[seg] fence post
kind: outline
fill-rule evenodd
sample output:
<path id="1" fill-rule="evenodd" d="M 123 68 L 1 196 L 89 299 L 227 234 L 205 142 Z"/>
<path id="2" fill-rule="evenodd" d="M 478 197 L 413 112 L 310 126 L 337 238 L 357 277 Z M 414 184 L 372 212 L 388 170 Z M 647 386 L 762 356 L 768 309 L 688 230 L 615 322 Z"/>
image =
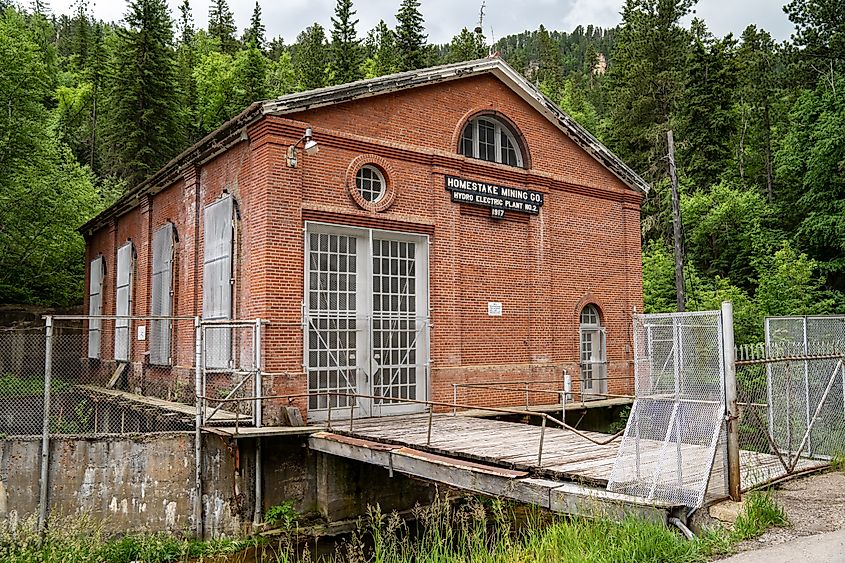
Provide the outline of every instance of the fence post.
<path id="1" fill-rule="evenodd" d="M 46 529 L 46 523 L 48 511 L 49 452 L 50 440 L 49 441 L 50 419 L 52 360 L 53 334 L 53 317 L 48 315 L 45 319 L 45 357 L 43 407 L 44 405 L 43 418 L 41 464 L 38 527 L 39 534 L 43 535 Z"/>
<path id="2" fill-rule="evenodd" d="M 262 427 L 262 404 L 263 388 L 261 362 L 262 362 L 262 343 L 261 339 L 262 319 L 256 318 L 254 328 L 254 360 L 255 364 L 254 381 L 255 390 L 254 393 L 255 397 L 254 408 L 254 423 L 255 427 Z"/>
<path id="3" fill-rule="evenodd" d="M 739 417 L 737 401 L 737 388 L 733 323 L 733 307 L 732 302 L 724 301 L 721 307 L 723 343 L 723 355 L 725 378 L 725 390 L 727 437 L 727 454 L 728 492 L 732 500 L 737 501 L 741 500 L 741 481 L 739 443 Z"/>
<path id="4" fill-rule="evenodd" d="M 262 358 L 262 347 L 261 334 L 262 322 L 260 318 L 256 318 L 254 329 L 254 370 L 255 399 L 254 404 L 254 426 L 259 429 L 262 425 L 262 406 L 263 388 L 261 362 Z M 256 526 L 262 522 L 263 508 L 263 475 L 262 442 L 261 436 L 256 436 L 255 463 L 255 492 L 253 522 Z"/>
<path id="5" fill-rule="evenodd" d="M 195 335 L 195 399 L 196 405 L 195 428 L 195 486 L 193 510 L 196 537 L 202 539 L 203 535 L 202 512 L 202 428 L 204 412 L 203 413 L 204 398 L 202 398 L 203 371 L 202 366 L 203 359 L 202 328 L 201 319 L 197 315 L 194 319 Z"/>

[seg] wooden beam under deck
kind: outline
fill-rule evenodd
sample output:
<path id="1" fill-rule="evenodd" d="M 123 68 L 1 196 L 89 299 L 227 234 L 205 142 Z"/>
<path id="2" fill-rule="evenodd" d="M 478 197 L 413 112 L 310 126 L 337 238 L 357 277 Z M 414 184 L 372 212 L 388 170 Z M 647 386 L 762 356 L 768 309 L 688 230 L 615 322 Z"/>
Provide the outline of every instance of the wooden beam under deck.
<path id="1" fill-rule="evenodd" d="M 319 432 L 309 436 L 309 447 L 313 450 L 387 468 L 391 471 L 443 484 L 472 492 L 506 498 L 539 506 L 553 511 L 571 515 L 590 517 L 605 516 L 618 519 L 630 515 L 664 523 L 674 508 L 668 504 L 651 502 L 576 483 L 532 478 L 528 472 L 503 468 L 431 453 L 395 444 L 389 444 L 327 432 Z"/>

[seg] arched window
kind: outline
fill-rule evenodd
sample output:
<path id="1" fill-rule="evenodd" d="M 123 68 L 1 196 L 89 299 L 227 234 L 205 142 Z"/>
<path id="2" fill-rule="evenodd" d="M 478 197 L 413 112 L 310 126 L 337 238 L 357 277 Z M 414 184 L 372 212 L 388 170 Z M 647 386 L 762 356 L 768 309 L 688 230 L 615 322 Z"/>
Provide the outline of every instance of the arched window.
<path id="1" fill-rule="evenodd" d="M 489 115 L 483 115 L 472 119 L 465 125 L 461 138 L 460 151 L 465 156 L 512 166 L 522 167 L 524 162 L 515 134 L 505 123 Z"/>
<path id="2" fill-rule="evenodd" d="M 589 304 L 582 309 L 580 316 L 580 349 L 581 371 L 581 387 L 583 399 L 587 400 L 604 398 L 607 391 L 606 333 L 601 321 L 598 309 L 595 305 Z"/>

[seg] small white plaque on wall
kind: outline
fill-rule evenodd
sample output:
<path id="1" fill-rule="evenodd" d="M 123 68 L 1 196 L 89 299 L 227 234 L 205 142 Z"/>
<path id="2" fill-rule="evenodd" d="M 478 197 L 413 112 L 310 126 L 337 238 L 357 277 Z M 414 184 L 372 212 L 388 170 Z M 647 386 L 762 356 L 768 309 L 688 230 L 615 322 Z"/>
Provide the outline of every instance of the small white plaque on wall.
<path id="1" fill-rule="evenodd" d="M 487 302 L 487 312 L 488 316 L 502 316 L 502 312 L 503 310 L 501 302 Z"/>
<path id="2" fill-rule="evenodd" d="M 140 341 L 145 341 L 146 339 L 146 326 L 144 325 L 141 325 L 137 326 L 137 340 Z"/>

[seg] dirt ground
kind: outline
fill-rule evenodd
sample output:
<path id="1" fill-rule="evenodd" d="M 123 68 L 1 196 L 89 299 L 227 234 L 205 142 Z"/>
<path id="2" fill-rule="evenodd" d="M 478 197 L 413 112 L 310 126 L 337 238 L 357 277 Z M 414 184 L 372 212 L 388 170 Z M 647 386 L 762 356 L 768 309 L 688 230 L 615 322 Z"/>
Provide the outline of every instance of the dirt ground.
<path id="1" fill-rule="evenodd" d="M 736 551 L 746 551 L 779 544 L 801 537 L 814 535 L 837 530 L 845 529 L 845 471 L 831 471 L 824 473 L 812 475 L 783 483 L 773 490 L 773 495 L 777 503 L 784 508 L 791 526 L 786 528 L 771 528 L 758 538 L 740 543 L 735 547 Z"/>

